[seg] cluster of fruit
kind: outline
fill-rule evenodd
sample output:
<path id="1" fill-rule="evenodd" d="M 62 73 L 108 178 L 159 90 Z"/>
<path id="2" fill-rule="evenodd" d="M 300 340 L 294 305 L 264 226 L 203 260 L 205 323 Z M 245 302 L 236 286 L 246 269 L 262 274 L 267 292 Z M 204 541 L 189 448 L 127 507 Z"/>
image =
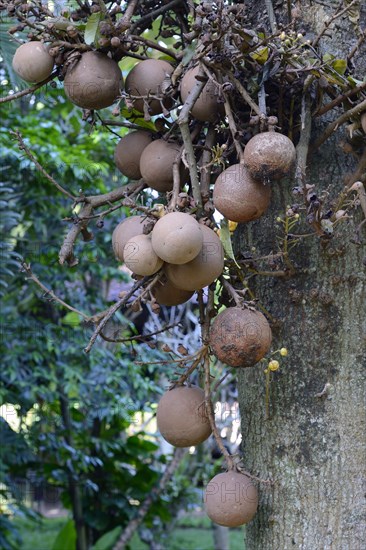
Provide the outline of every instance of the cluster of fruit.
<path id="1" fill-rule="evenodd" d="M 219 236 L 204 223 L 200 223 L 190 213 L 174 211 L 163 215 L 157 220 L 152 216 L 135 215 L 121 221 L 113 232 L 112 243 L 115 256 L 137 276 L 150 276 L 162 269 L 165 274 L 150 291 L 159 305 L 171 306 L 183 303 L 190 299 L 194 292 L 209 285 L 222 274 L 224 267 L 224 252 Z M 292 170 L 295 162 L 295 150 L 291 141 L 283 135 L 271 131 L 257 134 L 247 143 L 241 163 L 232 165 L 223 171 L 216 180 L 213 192 L 213 201 L 217 210 L 233 222 L 247 222 L 259 218 L 269 206 L 272 181 L 281 178 Z M 272 338 L 271 329 L 264 315 L 252 308 L 228 307 L 217 315 L 210 330 L 209 343 L 212 352 L 222 361 L 232 367 L 249 367 L 260 361 L 269 350 Z M 150 188 L 163 193 L 172 191 L 174 182 L 173 170 L 175 162 L 179 167 L 181 147 L 177 142 L 153 137 L 148 131 L 137 130 L 123 137 L 117 145 L 114 158 L 117 167 L 128 179 L 137 180 L 142 178 Z M 122 92 L 123 80 L 118 63 L 103 53 L 88 51 L 76 57 L 64 70 L 64 92 L 72 102 L 85 109 L 101 109 L 112 105 Z M 177 385 L 164 394 L 158 405 L 157 422 L 161 435 L 175 447 L 190 447 L 200 444 L 210 436 L 212 430 L 204 392 L 196 386 Z M 249 477 L 234 470 L 213 477 L 206 489 L 205 498 L 207 512 L 210 518 L 221 525 L 236 526 L 246 523 L 254 516 L 258 502 L 257 490 Z M 127 76 L 125 85 L 128 101 L 134 109 L 149 116 L 165 113 L 174 106 L 174 99 L 164 93 L 169 87 L 173 66 L 162 60 L 149 59 L 137 63 Z M 13 61 L 14 70 L 24 79 L 30 82 L 41 82 L 51 75 L 54 65 L 53 51 L 39 42 L 31 42 L 18 48 Z M 208 80 L 190 113 L 200 122 L 213 122 L 222 112 L 222 105 L 218 101 L 215 86 Z M 194 86 L 200 68 L 196 66 L 185 72 L 180 84 L 180 98 L 184 104 Z M 180 171 L 180 181 L 188 177 L 184 166 Z"/>
<path id="2" fill-rule="evenodd" d="M 156 286 L 153 290 L 154 297 L 159 304 L 171 306 L 186 302 L 192 296 L 193 292 L 209 285 L 220 275 L 224 267 L 224 252 L 220 239 L 214 231 L 205 225 L 199 224 L 193 216 L 182 212 L 171 212 L 161 217 L 155 224 L 150 232 L 152 224 L 151 220 L 143 216 L 134 216 L 127 218 L 118 224 L 112 235 L 112 243 L 115 255 L 120 261 L 124 261 L 126 265 L 134 274 L 142 276 L 151 275 L 155 273 L 163 267 L 166 277 L 166 281 Z"/>
<path id="3" fill-rule="evenodd" d="M 185 386 L 179 385 L 165 393 L 158 404 L 157 413 L 157 422 L 159 430 L 164 439 L 176 447 L 190 447 L 200 444 L 210 436 L 212 430 L 207 412 L 204 392 L 198 386 Z M 258 504 L 258 491 L 249 477 L 235 470 L 231 470 L 224 473 L 220 473 L 210 480 L 205 489 L 204 500 L 207 514 L 215 522 L 226 527 L 236 527 L 247 523 L 254 517 Z"/>

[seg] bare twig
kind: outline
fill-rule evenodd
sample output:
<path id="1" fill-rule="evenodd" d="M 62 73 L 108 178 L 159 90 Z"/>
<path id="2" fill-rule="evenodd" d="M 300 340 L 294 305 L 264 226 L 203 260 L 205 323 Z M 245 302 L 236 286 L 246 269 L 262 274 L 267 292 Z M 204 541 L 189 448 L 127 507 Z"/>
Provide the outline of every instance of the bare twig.
<path id="1" fill-rule="evenodd" d="M 81 209 L 80 214 L 82 219 L 85 215 L 85 219 L 73 224 L 65 237 L 59 253 L 59 262 L 62 266 L 66 262 L 68 263 L 69 267 L 73 267 L 77 265 L 78 261 L 74 254 L 73 248 L 76 240 L 79 234 L 87 230 L 88 218 L 91 215 L 93 208 L 91 204 L 87 204 Z"/>
<path id="2" fill-rule="evenodd" d="M 343 4 L 343 0 L 340 4 L 338 8 L 330 19 L 324 23 L 323 27 L 312 43 L 312 47 L 315 48 L 318 44 L 320 40 L 329 27 L 334 21 L 340 17 L 356 4 L 360 0 L 354 0 L 344 8 L 340 9 Z"/>
<path id="3" fill-rule="evenodd" d="M 77 222 L 71 227 L 65 238 L 59 254 L 59 261 L 62 266 L 66 261 L 70 267 L 77 265 L 78 261 L 75 257 L 73 250 L 74 244 L 79 234 L 86 231 L 89 220 L 93 218 L 92 211 L 96 208 L 114 203 L 124 198 L 127 202 L 124 204 L 131 206 L 127 199 L 129 195 L 133 195 L 136 191 L 136 190 L 141 188 L 142 180 L 123 186 L 112 191 L 101 195 L 85 196 L 75 199 L 76 203 L 83 202 L 84 205 L 79 214 Z M 89 238 L 86 240 L 90 240 L 91 236 L 89 233 Z"/>
<path id="4" fill-rule="evenodd" d="M 354 107 L 348 110 L 344 113 L 327 127 L 323 134 L 317 139 L 314 145 L 310 148 L 310 152 L 312 153 L 329 138 L 338 127 L 346 122 L 351 118 L 358 115 L 366 109 L 366 99 Z"/>
<path id="5" fill-rule="evenodd" d="M 253 100 L 247 91 L 241 83 L 229 72 L 227 72 L 226 75 L 232 83 L 233 83 L 244 100 L 256 114 L 260 117 L 266 116 L 265 115 L 265 113 L 262 113 L 259 107 Z"/>
<path id="6" fill-rule="evenodd" d="M 147 47 L 160 51 L 165 54 L 168 55 L 174 59 L 177 60 L 178 58 L 177 54 L 172 50 L 163 46 L 156 42 L 150 40 L 142 36 L 134 35 L 130 36 L 129 37 L 135 42 L 139 42 L 146 45 Z"/>
<path id="7" fill-rule="evenodd" d="M 180 323 L 173 323 L 163 327 L 163 328 L 153 332 L 145 334 L 135 335 L 118 339 L 119 338 L 112 338 L 107 336 L 102 332 L 99 333 L 102 338 L 104 340 L 111 343 L 124 343 L 134 341 L 136 340 L 144 342 L 146 340 L 177 326 Z"/>
<path id="8" fill-rule="evenodd" d="M 91 317 L 78 310 L 65 302 L 60 298 L 56 295 L 52 289 L 48 289 L 38 278 L 33 272 L 29 264 L 22 262 L 21 264 L 22 268 L 26 273 L 28 277 L 44 291 L 45 295 L 49 296 L 55 301 L 67 309 L 81 316 L 85 321 L 89 322 L 91 319 Z"/>
<path id="9" fill-rule="evenodd" d="M 177 381 L 174 381 L 170 387 L 170 389 L 174 388 L 174 387 L 179 385 L 183 385 L 184 383 L 199 365 L 207 354 L 208 352 L 208 346 L 204 345 L 196 354 L 196 358 L 193 362 L 191 366 L 183 373 Z"/>
<path id="10" fill-rule="evenodd" d="M 189 166 L 189 170 L 193 197 L 198 207 L 202 207 L 202 199 L 198 176 L 196 160 L 192 143 L 192 141 L 189 129 L 189 113 L 199 96 L 205 85 L 205 81 L 197 80 L 184 104 L 179 116 L 178 121 L 179 126 L 183 140 Z M 203 78 L 205 73 L 201 69 L 198 76 Z"/>
<path id="11" fill-rule="evenodd" d="M 41 82 L 30 87 L 2 98 L 0 98 L 0 104 L 16 100 L 26 95 L 28 95 L 34 92 L 46 84 L 54 79 L 56 75 L 55 73 L 52 73 L 48 78 Z"/>
<path id="12" fill-rule="evenodd" d="M 77 198 L 74 196 L 60 185 L 51 175 L 47 173 L 47 172 L 37 160 L 34 156 L 30 150 L 26 145 L 20 132 L 18 131 L 10 131 L 11 135 L 13 135 L 17 140 L 19 144 L 19 148 L 26 154 L 29 159 L 44 176 L 61 192 L 73 200 Z"/>
<path id="13" fill-rule="evenodd" d="M 319 109 L 314 113 L 316 116 L 320 116 L 326 113 L 350 97 L 366 89 L 366 82 L 363 83 L 340 95 L 332 101 L 328 103 Z"/>
<path id="14" fill-rule="evenodd" d="M 96 340 L 98 336 L 105 326 L 110 318 L 124 305 L 126 304 L 131 297 L 139 288 L 145 284 L 149 277 L 145 277 L 139 281 L 137 281 L 129 291 L 106 311 L 103 316 L 96 328 L 87 346 L 84 350 L 87 353 L 89 353 Z"/>
<path id="15" fill-rule="evenodd" d="M 205 400 L 206 410 L 212 431 L 212 433 L 219 448 L 224 457 L 227 464 L 228 469 L 231 470 L 235 469 L 235 465 L 234 460 L 224 445 L 218 429 L 215 422 L 214 411 L 213 405 L 211 399 L 211 385 L 210 362 L 207 354 L 204 360 L 205 376 Z"/>
<path id="16" fill-rule="evenodd" d="M 139 508 L 136 517 L 129 522 L 115 545 L 114 545 L 113 550 L 123 550 L 128 543 L 148 512 L 153 502 L 165 488 L 188 449 L 180 448 L 176 448 L 172 459 L 158 483 L 150 492 L 148 497 L 144 501 Z"/>
<path id="17" fill-rule="evenodd" d="M 181 0 L 173 0 L 157 9 L 151 11 L 146 15 L 140 18 L 131 28 L 131 33 L 132 35 L 137 28 L 142 29 L 144 25 L 148 24 L 159 16 L 168 11 L 181 4 Z"/>
<path id="18" fill-rule="evenodd" d="M 205 148 L 202 154 L 200 172 L 201 172 L 200 183 L 201 195 L 204 201 L 209 199 L 210 195 L 210 186 L 211 174 L 208 166 L 211 160 L 212 152 L 212 148 L 214 145 L 216 135 L 214 125 L 210 124 L 209 129 L 208 127 L 205 143 Z"/>

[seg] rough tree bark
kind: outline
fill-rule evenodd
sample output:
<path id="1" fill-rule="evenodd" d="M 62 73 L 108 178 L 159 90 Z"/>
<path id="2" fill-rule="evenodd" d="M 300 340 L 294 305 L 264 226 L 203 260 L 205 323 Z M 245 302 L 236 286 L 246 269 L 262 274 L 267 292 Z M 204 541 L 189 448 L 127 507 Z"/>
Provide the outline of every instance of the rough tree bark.
<path id="1" fill-rule="evenodd" d="M 285 550 L 294 548 L 304 550 L 361 550 L 365 548 L 365 526 L 366 431 L 364 375 L 366 363 L 366 290 L 365 259 L 366 227 L 361 228 L 363 245 L 352 244 L 354 224 L 345 222 L 339 234 L 327 243 L 312 237 L 304 240 L 295 254 L 297 274 L 290 279 L 258 277 L 255 284 L 257 296 L 274 317 L 274 348 L 286 345 L 290 356 L 271 377 L 269 418 L 266 419 L 265 394 L 265 377 L 262 366 L 240 370 L 238 374 L 244 461 L 246 468 L 254 474 L 275 480 L 273 487 L 261 485 L 259 512 L 246 529 L 246 550 Z M 315 184 L 317 191 L 328 186 L 331 194 L 343 188 L 345 177 L 355 169 L 354 157 L 341 149 L 339 133 L 308 159 L 308 182 Z M 273 202 L 268 214 L 259 221 L 240 228 L 236 244 L 237 252 L 247 251 L 255 244 L 259 256 L 275 250 L 275 217 L 285 212 L 286 206 L 297 201 L 291 195 L 292 181 L 275 184 Z M 323 23 L 325 16 L 339 2 L 297 2 L 305 26 L 316 34 Z M 332 32 L 332 53 L 345 55 L 356 42 L 349 19 L 345 17 L 337 22 L 337 29 Z M 366 65 L 365 47 L 355 61 Z M 323 128 L 318 124 L 313 128 L 312 140 Z M 365 6 L 361 9 L 362 27 L 365 28 Z M 325 385 L 327 391 L 320 397 Z"/>

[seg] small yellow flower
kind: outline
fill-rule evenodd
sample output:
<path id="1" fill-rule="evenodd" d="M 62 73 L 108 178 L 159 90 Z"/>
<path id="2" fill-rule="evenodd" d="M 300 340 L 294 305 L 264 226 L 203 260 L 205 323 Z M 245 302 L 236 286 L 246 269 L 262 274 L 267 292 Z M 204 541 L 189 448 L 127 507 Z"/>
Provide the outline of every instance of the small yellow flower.
<path id="1" fill-rule="evenodd" d="M 267 369 L 265 369 L 264 372 L 266 374 L 268 374 L 269 370 Z"/>
<path id="2" fill-rule="evenodd" d="M 286 34 L 283 30 L 282 33 L 280 35 L 280 40 L 285 40 L 286 36 Z"/>
<path id="3" fill-rule="evenodd" d="M 278 361 L 276 360 L 271 360 L 268 365 L 269 370 L 272 371 L 276 371 L 278 370 L 280 365 Z"/>
<path id="4" fill-rule="evenodd" d="M 230 220 L 229 220 L 228 224 L 230 233 L 231 232 L 234 232 L 236 229 L 238 225 L 238 223 Z"/>
<path id="5" fill-rule="evenodd" d="M 276 220 L 277 222 L 281 222 L 283 220 L 279 217 L 277 217 Z"/>
<path id="6" fill-rule="evenodd" d="M 286 357 L 288 355 L 288 351 L 287 348 L 284 347 L 280 349 L 280 354 L 282 357 Z"/>
<path id="7" fill-rule="evenodd" d="M 300 216 L 297 212 L 294 217 L 296 218 L 294 219 L 299 219 Z"/>

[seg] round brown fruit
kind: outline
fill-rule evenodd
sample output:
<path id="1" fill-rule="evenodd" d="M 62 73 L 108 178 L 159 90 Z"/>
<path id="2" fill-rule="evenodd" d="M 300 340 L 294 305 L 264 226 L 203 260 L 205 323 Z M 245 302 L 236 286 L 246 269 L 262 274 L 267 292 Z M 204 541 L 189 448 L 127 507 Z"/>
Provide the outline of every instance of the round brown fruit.
<path id="1" fill-rule="evenodd" d="M 15 52 L 12 63 L 12 66 L 15 72 L 25 81 L 31 83 L 37 83 L 41 82 L 50 76 L 52 72 L 54 64 L 54 58 L 48 53 L 48 49 L 42 42 L 36 41 L 32 41 L 19 46 Z"/>
<path id="2" fill-rule="evenodd" d="M 201 227 L 195 219 L 188 214 L 179 212 L 173 212 L 167 214 L 160 218 L 153 228 L 152 235 L 152 245 L 155 252 L 158 256 L 166 262 L 174 264 L 180 264 L 187 263 L 198 255 L 202 248 L 203 240 L 203 235 Z"/>
<path id="3" fill-rule="evenodd" d="M 197 445 L 207 439 L 211 433 L 211 427 L 208 417 L 206 413 L 204 392 L 199 388 L 195 386 L 178 386 L 166 392 L 160 400 L 157 409 L 157 426 L 163 438 L 176 447 L 188 447 Z"/>
<path id="4" fill-rule="evenodd" d="M 124 260 L 124 256 L 123 252 L 126 244 L 131 238 L 135 237 L 144 233 L 144 229 L 147 225 L 151 223 L 148 219 L 143 216 L 131 216 L 121 221 L 115 228 L 112 235 L 112 245 L 114 253 L 117 259 L 123 262 Z"/>
<path id="5" fill-rule="evenodd" d="M 215 356 L 224 363 L 233 367 L 247 367 L 252 366 L 260 360 L 270 349 L 272 338 L 272 332 L 269 324 L 263 314 L 258 311 L 249 309 L 243 309 L 239 307 L 229 307 L 217 315 L 212 325 L 210 332 L 210 346 Z"/>
<path id="6" fill-rule="evenodd" d="M 191 110 L 192 116 L 198 120 L 205 122 L 212 122 L 216 120 L 219 113 L 220 105 L 217 100 L 217 91 L 215 85 L 209 80 L 205 85 L 203 89 Z M 186 101 L 193 88 L 197 82 L 196 76 L 199 74 L 199 66 L 197 66 L 188 70 L 181 81 L 180 90 L 181 99 L 183 103 Z"/>
<path id="7" fill-rule="evenodd" d="M 133 96 L 146 96 L 150 95 L 159 97 L 163 95 L 163 82 L 173 73 L 173 67 L 167 62 L 163 60 L 147 59 L 136 64 L 126 77 L 126 92 Z M 159 100 L 155 99 L 146 100 L 149 106 L 149 111 L 152 116 L 163 112 L 162 106 Z M 133 108 L 144 113 L 144 99 L 135 99 L 133 102 Z M 168 103 L 166 106 L 169 107 Z"/>
<path id="8" fill-rule="evenodd" d="M 287 175 L 290 175 L 294 168 L 296 157 L 296 150 L 291 140 L 282 134 L 271 131 L 261 133 L 256 135 L 250 139 L 245 148 L 243 158 L 244 164 L 254 179 L 267 180 L 277 180 L 282 178 Z"/>
<path id="9" fill-rule="evenodd" d="M 229 219 L 236 222 L 247 222 L 260 218 L 269 206 L 271 195 L 271 190 L 270 186 L 263 183 L 252 178 L 250 174 L 243 164 L 236 164 L 229 167 L 220 174 L 216 180 L 213 193 L 213 201 L 216 209 L 222 214 Z"/>
<path id="10" fill-rule="evenodd" d="M 163 262 L 155 253 L 151 244 L 151 235 L 142 234 L 133 237 L 127 241 L 123 251 L 123 255 L 125 264 L 132 272 L 138 275 L 145 276 L 151 275 L 157 272 L 162 267 Z"/>
<path id="11" fill-rule="evenodd" d="M 203 236 L 203 245 L 198 255 L 191 261 L 182 265 L 175 265 L 168 263 L 165 267 L 165 271 L 169 281 L 175 286 L 183 290 L 190 291 L 198 290 L 210 284 L 222 273 L 224 266 L 224 251 L 220 240 L 216 233 L 206 226 L 200 225 Z"/>
<path id="12" fill-rule="evenodd" d="M 159 192 L 164 192 L 171 191 L 173 187 L 173 164 L 175 161 L 180 150 L 180 146 L 176 143 L 168 142 L 162 139 L 158 139 L 149 144 L 142 152 L 140 160 L 140 172 L 147 185 Z"/>
<path id="13" fill-rule="evenodd" d="M 258 505 L 258 492 L 252 480 L 247 476 L 238 472 L 233 470 L 225 473 L 221 473 L 212 478 L 206 487 L 204 499 L 206 512 L 210 519 L 217 524 L 228 527 L 237 527 L 249 523 L 255 515 Z"/>
<path id="14" fill-rule="evenodd" d="M 143 151 L 152 141 L 150 134 L 145 131 L 139 130 L 130 133 L 123 137 L 121 139 L 117 145 L 114 154 L 114 158 L 116 165 L 120 172 L 130 179 L 133 180 L 137 180 L 141 178 L 140 165 L 140 159 Z"/>
<path id="15" fill-rule="evenodd" d="M 70 101 L 84 109 L 102 109 L 112 105 L 119 95 L 123 86 L 123 79 L 121 71 L 117 63 L 106 55 L 99 52 L 89 51 L 82 54 L 78 62 L 67 71 L 64 82 L 64 89 L 66 94 Z"/>
<path id="16" fill-rule="evenodd" d="M 152 294 L 156 300 L 158 304 L 165 306 L 173 306 L 181 304 L 186 302 L 192 297 L 193 293 L 192 291 L 188 291 L 176 288 L 169 280 L 164 281 L 162 284 L 159 280 L 152 290 Z"/>

